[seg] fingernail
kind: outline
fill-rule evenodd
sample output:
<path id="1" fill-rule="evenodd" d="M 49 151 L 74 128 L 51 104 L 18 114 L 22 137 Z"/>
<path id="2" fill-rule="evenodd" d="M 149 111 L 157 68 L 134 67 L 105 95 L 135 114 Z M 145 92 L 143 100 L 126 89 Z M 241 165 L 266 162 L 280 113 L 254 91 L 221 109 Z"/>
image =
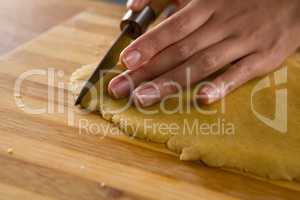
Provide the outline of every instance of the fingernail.
<path id="1" fill-rule="evenodd" d="M 127 7 L 130 8 L 133 6 L 134 2 L 134 0 L 128 0 L 127 3 Z"/>
<path id="2" fill-rule="evenodd" d="M 110 82 L 109 86 L 109 90 L 110 95 L 117 99 L 125 97 L 129 94 L 130 86 L 129 81 L 127 79 L 120 77 L 121 78 L 114 79 Z"/>
<path id="3" fill-rule="evenodd" d="M 148 87 L 142 89 L 138 89 L 138 90 L 134 92 L 134 96 L 133 97 L 135 102 L 137 102 L 140 106 L 145 107 L 146 107 L 150 106 L 156 103 L 160 100 L 160 91 L 152 86 L 148 86 Z"/>
<path id="4" fill-rule="evenodd" d="M 218 97 L 218 96 L 215 90 L 211 88 L 207 87 L 204 87 L 200 92 L 197 97 L 198 97 L 199 102 L 205 104 L 210 104 L 216 101 Z"/>
<path id="5" fill-rule="evenodd" d="M 141 58 L 142 57 L 140 52 L 135 50 L 133 51 L 131 51 L 124 55 L 122 60 L 126 67 L 129 68 L 134 68 L 139 62 Z"/>

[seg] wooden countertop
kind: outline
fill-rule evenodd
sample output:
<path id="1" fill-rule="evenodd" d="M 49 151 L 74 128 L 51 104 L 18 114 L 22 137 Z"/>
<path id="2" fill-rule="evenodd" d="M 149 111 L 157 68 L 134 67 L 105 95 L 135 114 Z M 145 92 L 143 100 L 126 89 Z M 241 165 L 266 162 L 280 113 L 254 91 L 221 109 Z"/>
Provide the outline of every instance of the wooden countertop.
<path id="1" fill-rule="evenodd" d="M 98 2 L 90 0 L 19 0 L 5 0 L 0 2 L 0 56 L 12 50 L 18 46 L 30 40 L 44 32 L 50 28 L 64 21 L 87 8 L 92 7 L 97 7 L 100 0 Z"/>
<path id="2" fill-rule="evenodd" d="M 244 174 L 221 169 L 209 168 L 200 163 L 179 161 L 177 156 L 161 145 L 131 139 L 124 135 L 109 123 L 100 118 L 97 114 L 87 114 L 77 112 L 69 95 L 67 85 L 70 74 L 81 65 L 96 62 L 110 45 L 112 40 L 119 31 L 119 21 L 125 8 L 97 2 L 97 6 L 88 7 L 62 24 L 51 29 L 45 33 L 2 57 L 0 61 L 0 123 L 0 199 L 31 199 L 48 199 L 75 200 L 92 199 L 179 199 L 239 200 L 300 199 L 300 184 L 293 182 L 271 181 Z M 29 72 L 56 73 L 53 80 L 44 75 L 32 75 L 22 82 L 21 97 L 14 92 L 18 77 L 29 70 L 36 70 Z M 45 107 L 47 112 L 40 114 L 31 114 L 26 111 L 27 106 L 36 109 Z M 86 121 L 90 122 L 88 128 L 79 124 Z M 105 128 L 95 133 L 93 127 Z M 17 104 L 20 100 L 27 105 Z M 48 103 L 51 98 L 53 104 Z M 104 133 L 109 135 L 103 138 Z M 50 91 L 54 94 L 49 96 Z"/>

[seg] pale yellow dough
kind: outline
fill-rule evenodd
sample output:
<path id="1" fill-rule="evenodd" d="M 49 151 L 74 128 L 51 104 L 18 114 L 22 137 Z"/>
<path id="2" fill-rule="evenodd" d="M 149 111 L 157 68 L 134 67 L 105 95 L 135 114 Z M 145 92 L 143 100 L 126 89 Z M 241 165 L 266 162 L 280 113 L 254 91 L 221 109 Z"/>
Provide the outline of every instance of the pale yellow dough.
<path id="1" fill-rule="evenodd" d="M 180 154 L 180 160 L 200 160 L 209 166 L 232 168 L 269 178 L 276 179 L 300 180 L 300 75 L 300 55 L 296 54 L 287 60 L 284 68 L 262 79 L 252 81 L 226 97 L 225 102 L 225 113 L 220 111 L 221 101 L 203 109 L 208 110 L 218 110 L 216 114 L 209 115 L 200 113 L 192 107 L 190 113 L 165 114 L 161 112 L 150 115 L 146 115 L 140 112 L 132 105 L 127 110 L 114 114 L 115 109 L 121 108 L 128 100 L 112 100 L 105 91 L 101 103 L 97 108 L 104 118 L 112 122 L 129 135 L 155 142 L 166 143 L 169 149 Z M 83 82 L 90 74 L 94 68 L 93 64 L 79 69 L 72 75 L 71 82 L 73 86 L 73 92 L 77 95 Z M 206 132 L 199 128 L 192 129 L 192 124 L 204 124 L 223 124 L 225 132 L 217 132 L 215 128 L 211 133 Z M 269 119 L 271 124 L 275 117 L 275 110 L 282 113 L 282 119 L 270 125 L 266 124 Z M 271 86 L 258 91 L 253 95 L 251 109 L 251 92 L 260 85 L 268 86 L 269 82 Z M 167 101 L 167 107 L 173 107 L 179 105 L 177 100 L 173 99 Z M 87 95 L 82 106 L 87 106 L 90 102 L 91 97 Z M 287 127 L 284 126 L 284 113 L 287 112 Z M 284 92 L 287 92 L 287 111 L 285 107 Z M 146 110 L 159 110 L 158 104 Z M 169 129 L 158 127 L 162 124 L 170 125 Z M 112 77 L 106 76 L 105 84 Z M 184 98 L 184 102 L 189 102 L 190 98 Z M 191 129 L 187 133 L 187 126 Z M 288 132 L 283 133 L 286 127 Z M 170 132 L 170 127 L 174 128 Z M 276 94 L 278 98 L 276 103 Z M 177 125 L 177 129 L 173 127 Z"/>

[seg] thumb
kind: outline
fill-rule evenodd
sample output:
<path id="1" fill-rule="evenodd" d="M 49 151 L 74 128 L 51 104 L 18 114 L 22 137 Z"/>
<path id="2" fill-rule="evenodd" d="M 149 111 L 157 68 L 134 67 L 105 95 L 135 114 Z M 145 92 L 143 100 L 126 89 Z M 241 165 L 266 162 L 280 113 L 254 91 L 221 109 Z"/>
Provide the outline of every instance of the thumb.
<path id="1" fill-rule="evenodd" d="M 135 11 L 139 11 L 145 7 L 151 0 L 128 0 L 127 3 L 127 7 L 132 10 Z"/>

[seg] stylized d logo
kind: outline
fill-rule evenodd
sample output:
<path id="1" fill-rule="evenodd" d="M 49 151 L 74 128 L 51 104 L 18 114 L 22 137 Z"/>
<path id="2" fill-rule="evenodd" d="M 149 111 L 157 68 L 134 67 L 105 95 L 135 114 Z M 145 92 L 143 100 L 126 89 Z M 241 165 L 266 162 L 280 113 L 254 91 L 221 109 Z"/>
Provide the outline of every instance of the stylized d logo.
<path id="1" fill-rule="evenodd" d="M 287 117 L 288 119 L 287 112 L 287 89 L 279 89 L 275 91 L 275 102 L 276 100 L 275 106 L 276 104 L 275 111 L 275 117 L 274 119 L 270 119 L 258 113 L 254 108 L 253 98 L 254 94 L 266 88 L 271 87 L 271 81 L 269 76 L 258 82 L 258 83 L 254 88 L 251 93 L 251 108 L 253 112 L 256 116 L 257 118 L 270 127 L 282 133 L 287 133 Z M 277 86 L 282 84 L 287 83 L 287 67 L 284 67 L 274 73 L 275 85 L 278 85 Z"/>

